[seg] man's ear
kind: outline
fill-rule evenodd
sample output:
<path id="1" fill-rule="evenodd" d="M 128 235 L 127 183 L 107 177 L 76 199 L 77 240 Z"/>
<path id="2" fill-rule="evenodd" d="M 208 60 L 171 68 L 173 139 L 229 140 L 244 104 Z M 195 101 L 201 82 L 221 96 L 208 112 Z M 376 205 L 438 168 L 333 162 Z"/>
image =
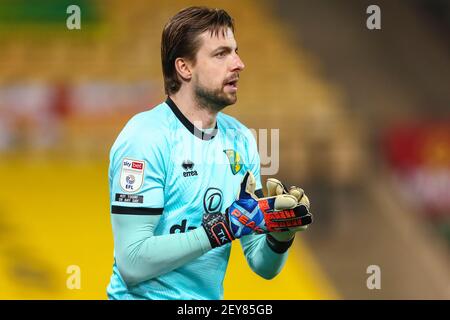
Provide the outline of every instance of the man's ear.
<path id="1" fill-rule="evenodd" d="M 191 66 L 187 60 L 182 58 L 177 58 L 175 61 L 175 67 L 178 73 L 182 78 L 186 80 L 190 80 L 192 77 Z"/>

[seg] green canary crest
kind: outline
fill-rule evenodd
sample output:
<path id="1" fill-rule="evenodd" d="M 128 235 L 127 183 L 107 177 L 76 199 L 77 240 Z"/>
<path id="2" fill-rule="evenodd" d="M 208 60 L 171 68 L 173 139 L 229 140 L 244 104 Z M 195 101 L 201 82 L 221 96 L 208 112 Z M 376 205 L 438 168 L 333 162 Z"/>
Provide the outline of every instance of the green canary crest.
<path id="1" fill-rule="evenodd" d="M 240 172 L 243 166 L 243 163 L 242 163 L 240 154 L 236 151 L 231 149 L 226 149 L 228 150 L 224 150 L 224 152 L 227 156 L 230 163 L 230 165 L 233 175 L 235 175 Z"/>

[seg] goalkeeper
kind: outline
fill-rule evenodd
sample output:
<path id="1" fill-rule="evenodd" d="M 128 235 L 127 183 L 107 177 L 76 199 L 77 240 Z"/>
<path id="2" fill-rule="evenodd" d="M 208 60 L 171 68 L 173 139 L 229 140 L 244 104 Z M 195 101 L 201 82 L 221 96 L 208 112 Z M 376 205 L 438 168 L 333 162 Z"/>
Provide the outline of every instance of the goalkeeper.
<path id="1" fill-rule="evenodd" d="M 252 270 L 265 279 L 271 279 L 281 271 L 296 232 L 305 229 L 312 221 L 308 199 L 301 188 L 292 187 L 288 190 L 276 179 L 267 179 L 268 197 L 263 197 L 260 175 L 260 163 L 255 140 L 250 131 L 235 119 L 219 111 L 237 101 L 237 84 L 244 65 L 237 52 L 233 21 L 226 11 L 201 7 L 192 7 L 180 11 L 166 25 L 163 32 L 161 53 L 165 88 L 167 100 L 150 110 L 134 116 L 126 125 L 111 148 L 109 174 L 111 217 L 114 239 L 114 257 L 113 272 L 107 290 L 109 299 L 223 299 L 223 281 L 233 240 L 239 239 L 248 263 Z"/>

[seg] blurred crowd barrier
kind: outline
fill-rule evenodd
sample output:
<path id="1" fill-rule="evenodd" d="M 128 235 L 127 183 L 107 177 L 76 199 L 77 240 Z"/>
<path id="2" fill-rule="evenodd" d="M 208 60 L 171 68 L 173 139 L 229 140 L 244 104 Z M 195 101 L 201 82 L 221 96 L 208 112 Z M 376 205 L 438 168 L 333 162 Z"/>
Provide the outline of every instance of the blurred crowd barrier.
<path id="1" fill-rule="evenodd" d="M 1 126 L 0 145 L 0 152 L 15 150 L 27 151 L 31 150 L 42 151 L 60 150 L 62 148 L 69 153 L 103 154 L 108 152 L 109 145 L 115 134 L 117 126 L 126 122 L 131 115 L 151 108 L 157 101 L 159 94 L 155 93 L 158 89 L 150 81 L 119 83 L 104 80 L 102 81 L 87 81 L 83 83 L 69 85 L 62 83 L 33 83 L 11 84 L 0 87 L 0 122 Z"/>
<path id="2" fill-rule="evenodd" d="M 382 151 L 386 161 L 392 171 L 393 179 L 405 199 L 416 206 L 426 219 L 432 221 L 450 244 L 450 122 L 446 119 L 439 121 L 419 121 L 398 123 L 385 130 L 382 141 Z"/>

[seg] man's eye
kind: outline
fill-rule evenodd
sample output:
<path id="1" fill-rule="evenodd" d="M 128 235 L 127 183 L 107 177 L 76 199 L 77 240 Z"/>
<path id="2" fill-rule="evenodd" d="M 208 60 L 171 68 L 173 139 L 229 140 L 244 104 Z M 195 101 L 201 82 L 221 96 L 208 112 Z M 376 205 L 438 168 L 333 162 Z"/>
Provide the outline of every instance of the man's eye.
<path id="1" fill-rule="evenodd" d="M 216 56 L 217 57 L 224 57 L 226 55 L 225 52 L 222 51 L 222 52 L 217 53 Z"/>

